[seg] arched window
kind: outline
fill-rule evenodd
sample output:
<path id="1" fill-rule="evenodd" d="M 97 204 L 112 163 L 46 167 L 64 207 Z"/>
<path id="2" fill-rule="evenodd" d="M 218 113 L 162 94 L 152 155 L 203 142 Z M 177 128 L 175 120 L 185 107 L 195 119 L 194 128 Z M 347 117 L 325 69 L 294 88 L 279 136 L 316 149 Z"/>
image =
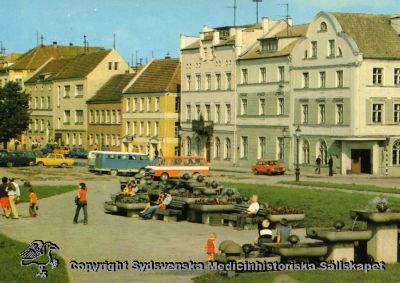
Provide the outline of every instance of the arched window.
<path id="1" fill-rule="evenodd" d="M 221 155 L 220 157 L 221 149 L 221 143 L 219 138 L 217 138 L 219 137 L 215 138 L 215 157 L 216 159 L 220 159 Z"/>
<path id="2" fill-rule="evenodd" d="M 322 22 L 320 25 L 320 31 L 327 31 L 327 26 L 326 22 Z"/>
<path id="3" fill-rule="evenodd" d="M 229 138 L 226 138 L 225 141 L 225 149 L 224 158 L 227 159 L 231 159 L 231 142 Z"/>
<path id="4" fill-rule="evenodd" d="M 186 139 L 186 150 L 187 156 L 191 156 L 192 155 L 191 144 L 191 139 L 192 138 L 188 137 Z"/>
<path id="5" fill-rule="evenodd" d="M 396 140 L 393 145 L 392 150 L 392 161 L 393 165 L 400 165 L 400 140 Z"/>
<path id="6" fill-rule="evenodd" d="M 327 147 L 326 142 L 322 140 L 321 142 L 320 140 L 318 151 L 319 155 L 321 159 L 321 164 L 327 164 L 327 158 L 328 154 L 327 151 Z"/>
<path id="7" fill-rule="evenodd" d="M 308 141 L 304 139 L 302 142 L 302 163 L 305 164 L 310 164 L 310 148 L 309 143 Z"/>
<path id="8" fill-rule="evenodd" d="M 196 155 L 199 156 L 201 155 L 201 141 L 199 137 L 196 137 L 195 141 L 196 143 Z"/>

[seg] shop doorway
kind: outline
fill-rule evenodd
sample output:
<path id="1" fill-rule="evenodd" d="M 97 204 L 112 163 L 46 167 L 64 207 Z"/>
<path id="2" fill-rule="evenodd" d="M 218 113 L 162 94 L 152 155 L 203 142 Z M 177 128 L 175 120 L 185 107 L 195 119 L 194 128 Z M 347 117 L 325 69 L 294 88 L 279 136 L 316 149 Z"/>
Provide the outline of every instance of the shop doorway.
<path id="1" fill-rule="evenodd" d="M 354 174 L 359 174 L 363 173 L 367 174 L 371 174 L 372 170 L 371 165 L 371 150 L 365 149 L 354 149 L 352 150 L 351 151 L 351 161 L 352 159 L 351 168 L 351 172 Z"/>

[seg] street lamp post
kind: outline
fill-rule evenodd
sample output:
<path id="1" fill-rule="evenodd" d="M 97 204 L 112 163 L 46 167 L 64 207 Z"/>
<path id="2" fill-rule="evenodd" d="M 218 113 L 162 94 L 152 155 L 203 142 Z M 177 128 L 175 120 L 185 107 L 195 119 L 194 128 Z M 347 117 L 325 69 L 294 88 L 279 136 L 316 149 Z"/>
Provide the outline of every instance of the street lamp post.
<path id="1" fill-rule="evenodd" d="M 296 143 L 297 148 L 296 161 L 296 167 L 295 171 L 296 181 L 298 181 L 300 180 L 300 176 L 299 159 L 299 144 L 301 133 L 301 131 L 300 126 L 298 126 L 295 131 Z"/>
<path id="2" fill-rule="evenodd" d="M 285 162 L 285 140 L 288 136 L 289 133 L 287 128 L 283 128 L 282 132 L 283 136 L 282 143 L 282 154 L 281 152 L 283 162 Z"/>

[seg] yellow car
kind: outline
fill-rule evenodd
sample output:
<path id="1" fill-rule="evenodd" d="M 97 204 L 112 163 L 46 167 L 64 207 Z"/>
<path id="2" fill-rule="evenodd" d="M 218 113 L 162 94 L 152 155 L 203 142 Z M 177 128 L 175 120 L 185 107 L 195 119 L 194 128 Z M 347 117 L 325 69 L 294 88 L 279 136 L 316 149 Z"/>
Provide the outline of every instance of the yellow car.
<path id="1" fill-rule="evenodd" d="M 42 158 L 36 158 L 36 164 L 40 166 L 58 166 L 64 168 L 68 166 L 72 166 L 74 163 L 74 159 L 66 158 L 61 154 L 48 154 L 46 157 Z"/>

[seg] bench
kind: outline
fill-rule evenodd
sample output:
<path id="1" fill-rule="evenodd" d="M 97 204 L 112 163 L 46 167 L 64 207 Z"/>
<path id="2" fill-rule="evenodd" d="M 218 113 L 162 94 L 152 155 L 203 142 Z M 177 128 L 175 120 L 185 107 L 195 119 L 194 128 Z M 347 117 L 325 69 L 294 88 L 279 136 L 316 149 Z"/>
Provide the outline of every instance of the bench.
<path id="1" fill-rule="evenodd" d="M 236 204 L 234 208 L 233 213 L 229 214 L 222 214 L 223 221 L 225 226 L 226 225 L 231 227 L 235 227 L 238 217 L 242 212 L 246 211 L 249 206 L 249 204 Z M 267 216 L 267 212 L 265 208 L 266 207 L 260 207 L 257 214 L 254 216 L 250 216 L 246 218 L 246 223 L 244 228 L 248 230 L 253 229 L 257 229 L 258 227 L 258 223 L 262 222 L 266 217 Z"/>
<path id="2" fill-rule="evenodd" d="M 184 210 L 185 210 L 187 205 L 185 201 L 177 199 L 173 197 L 171 202 L 168 206 L 168 208 L 164 210 L 158 209 L 154 212 L 153 217 L 153 219 L 160 220 L 164 220 L 162 221 L 169 222 L 173 221 L 175 222 L 180 220 L 183 219 L 184 214 Z"/>

